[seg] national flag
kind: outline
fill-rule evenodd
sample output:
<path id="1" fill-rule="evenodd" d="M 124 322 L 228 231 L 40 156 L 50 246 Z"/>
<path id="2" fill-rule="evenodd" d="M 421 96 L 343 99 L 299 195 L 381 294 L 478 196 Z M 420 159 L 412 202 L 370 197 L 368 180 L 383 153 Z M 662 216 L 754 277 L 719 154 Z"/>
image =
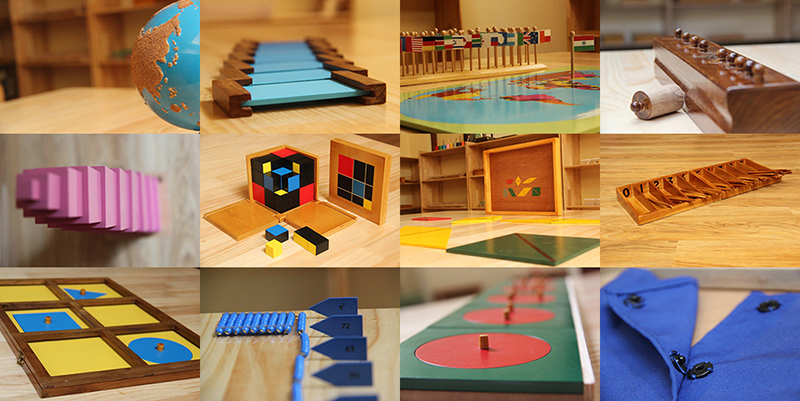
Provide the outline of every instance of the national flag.
<path id="1" fill-rule="evenodd" d="M 537 43 L 544 43 L 549 42 L 551 41 L 550 30 L 543 30 L 538 32 L 539 34 L 539 42 Z"/>
<path id="2" fill-rule="evenodd" d="M 402 36 L 400 38 L 400 46 L 401 52 L 406 52 L 406 37 Z"/>
<path id="3" fill-rule="evenodd" d="M 453 48 L 456 49 L 471 48 L 471 37 L 467 38 L 469 37 L 462 35 L 454 35 L 453 38 Z"/>
<path id="4" fill-rule="evenodd" d="M 445 44 L 444 37 L 442 36 L 436 36 L 436 50 L 445 50 Z"/>
<path id="5" fill-rule="evenodd" d="M 454 48 L 453 45 L 453 36 L 449 35 L 445 35 L 443 36 L 444 48 L 446 50 L 450 50 Z"/>
<path id="6" fill-rule="evenodd" d="M 471 39 L 471 47 L 474 48 L 481 48 L 482 46 L 483 41 L 480 34 L 472 34 Z"/>
<path id="7" fill-rule="evenodd" d="M 507 32 L 509 33 L 503 33 L 505 38 L 505 42 L 502 46 L 515 46 L 516 44 L 516 33 L 512 32 Z"/>
<path id="8" fill-rule="evenodd" d="M 573 41 L 573 45 L 574 51 L 594 51 L 594 35 L 582 35 L 580 36 L 574 36 Z"/>
<path id="9" fill-rule="evenodd" d="M 423 51 L 431 51 L 436 50 L 436 38 L 434 37 L 424 37 L 422 38 L 423 42 Z"/>
<path id="10" fill-rule="evenodd" d="M 523 45 L 524 43 L 524 33 L 522 32 L 518 32 L 517 35 L 517 40 L 516 44 L 519 46 Z"/>
<path id="11" fill-rule="evenodd" d="M 488 32 L 486 33 L 482 33 L 482 38 L 484 43 L 488 43 L 491 46 L 501 46 L 505 41 L 505 37 L 502 33 L 496 32 Z"/>
<path id="12" fill-rule="evenodd" d="M 412 38 L 407 38 L 406 41 L 407 51 L 409 51 L 415 53 L 421 53 L 423 50 L 423 38 L 419 37 L 410 37 Z M 410 44 L 409 46 L 409 42 L 410 40 Z"/>

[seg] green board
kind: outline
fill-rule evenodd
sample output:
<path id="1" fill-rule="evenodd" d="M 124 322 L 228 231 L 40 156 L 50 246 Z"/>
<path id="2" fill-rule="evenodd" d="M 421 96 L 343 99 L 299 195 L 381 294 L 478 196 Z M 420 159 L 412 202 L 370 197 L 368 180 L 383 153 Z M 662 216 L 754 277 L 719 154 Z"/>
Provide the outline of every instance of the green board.
<path id="1" fill-rule="evenodd" d="M 515 308 L 533 308 L 552 312 L 556 315 L 551 319 L 534 323 L 506 325 L 490 324 L 481 324 L 468 321 L 463 318 L 466 313 L 478 310 L 483 310 L 491 308 L 495 308 L 504 309 L 505 305 L 480 302 L 473 302 L 460 309 L 430 326 L 432 328 L 457 328 L 481 330 L 505 327 L 510 329 L 529 328 L 559 328 L 572 327 L 572 315 L 568 304 L 519 305 L 515 303 Z M 502 314 L 501 310 L 498 314 Z"/>
<path id="2" fill-rule="evenodd" d="M 553 266 L 558 265 L 593 249 L 600 245 L 600 239 L 526 234 L 510 234 L 503 236 L 447 249 L 447 253 L 452 253 L 531 263 Z"/>

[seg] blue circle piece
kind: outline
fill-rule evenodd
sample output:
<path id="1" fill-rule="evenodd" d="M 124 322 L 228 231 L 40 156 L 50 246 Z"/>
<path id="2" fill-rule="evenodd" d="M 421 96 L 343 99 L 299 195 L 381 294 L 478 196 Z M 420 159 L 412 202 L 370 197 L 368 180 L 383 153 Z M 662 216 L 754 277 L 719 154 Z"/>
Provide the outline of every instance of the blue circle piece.
<path id="1" fill-rule="evenodd" d="M 159 364 L 186 361 L 192 360 L 192 352 L 188 348 L 181 344 L 170 340 L 158 338 L 145 337 L 134 340 L 129 343 L 129 348 L 145 361 Z M 156 346 L 160 343 L 164 344 L 164 351 L 157 351 Z"/>

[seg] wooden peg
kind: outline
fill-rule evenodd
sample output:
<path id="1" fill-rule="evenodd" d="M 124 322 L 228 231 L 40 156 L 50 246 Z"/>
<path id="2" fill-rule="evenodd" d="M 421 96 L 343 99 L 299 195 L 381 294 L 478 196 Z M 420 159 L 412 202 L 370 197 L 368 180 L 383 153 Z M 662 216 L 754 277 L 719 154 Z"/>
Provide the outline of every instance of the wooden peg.
<path id="1" fill-rule="evenodd" d="M 45 324 L 49 324 L 48 325 L 52 323 L 52 320 L 50 316 L 45 316 Z"/>
<path id="2" fill-rule="evenodd" d="M 737 56 L 734 62 L 734 66 L 739 70 L 743 70 L 746 61 L 745 57 L 741 56 Z"/>
<path id="3" fill-rule="evenodd" d="M 699 41 L 699 37 L 695 35 L 692 35 L 690 39 L 690 43 L 692 47 L 698 47 Z"/>
<path id="4" fill-rule="evenodd" d="M 738 53 L 734 52 L 729 52 L 726 59 L 730 66 L 733 66 L 735 61 L 737 57 L 739 57 Z"/>
<path id="5" fill-rule="evenodd" d="M 479 335 L 479 345 L 481 350 L 488 350 L 489 348 L 489 339 L 487 334 L 483 334 Z"/>
<path id="6" fill-rule="evenodd" d="M 686 32 L 685 31 L 682 35 L 682 39 L 684 43 L 689 43 L 692 36 L 690 33 Z"/>
<path id="7" fill-rule="evenodd" d="M 508 312 L 513 312 L 514 310 L 514 304 L 512 302 L 508 302 L 507 305 L 507 309 L 510 311 Z"/>
<path id="8" fill-rule="evenodd" d="M 80 291 L 80 295 L 86 295 L 86 291 L 85 289 L 81 289 Z"/>
<path id="9" fill-rule="evenodd" d="M 725 62 L 727 57 L 728 51 L 727 49 L 721 48 L 717 51 L 717 53 L 716 54 L 720 62 Z"/>
<path id="10" fill-rule="evenodd" d="M 763 84 L 764 80 L 764 66 L 758 63 L 755 63 L 752 68 L 753 79 L 756 84 Z"/>
<path id="11" fill-rule="evenodd" d="M 503 315 L 503 317 L 505 321 L 510 321 L 510 316 L 511 312 L 508 307 L 504 310 Z"/>
<path id="12" fill-rule="evenodd" d="M 634 95 L 630 107 L 639 119 L 646 120 L 677 111 L 683 107 L 685 95 L 683 91 L 676 84 L 669 84 L 651 92 L 637 91 Z"/>
<path id="13" fill-rule="evenodd" d="M 752 60 L 749 59 L 745 61 L 744 68 L 745 72 L 749 75 L 752 75 L 753 73 L 753 68 L 756 63 Z"/>
<path id="14" fill-rule="evenodd" d="M 679 40 L 681 39 L 682 35 L 683 32 L 681 28 L 676 28 L 674 32 L 674 37 Z"/>
<path id="15" fill-rule="evenodd" d="M 704 39 L 703 39 L 701 40 L 700 40 L 698 45 L 701 50 L 701 51 L 706 52 L 708 49 L 708 45 L 709 47 L 708 41 Z"/>
<path id="16" fill-rule="evenodd" d="M 156 347 L 156 350 L 159 352 L 163 352 L 164 350 L 164 344 L 162 343 L 158 343 Z"/>

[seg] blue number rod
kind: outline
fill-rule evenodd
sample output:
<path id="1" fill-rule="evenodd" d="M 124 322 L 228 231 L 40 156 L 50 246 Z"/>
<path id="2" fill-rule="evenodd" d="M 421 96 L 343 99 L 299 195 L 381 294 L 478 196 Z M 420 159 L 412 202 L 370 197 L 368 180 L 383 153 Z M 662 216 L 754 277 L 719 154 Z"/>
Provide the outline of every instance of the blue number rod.
<path id="1" fill-rule="evenodd" d="M 298 82 L 267 85 L 251 85 L 244 87 L 250 92 L 252 99 L 241 103 L 243 107 L 254 106 L 260 106 L 310 101 L 356 97 L 369 95 L 370 92 L 351 87 L 333 80 L 319 80 L 317 81 Z"/>

